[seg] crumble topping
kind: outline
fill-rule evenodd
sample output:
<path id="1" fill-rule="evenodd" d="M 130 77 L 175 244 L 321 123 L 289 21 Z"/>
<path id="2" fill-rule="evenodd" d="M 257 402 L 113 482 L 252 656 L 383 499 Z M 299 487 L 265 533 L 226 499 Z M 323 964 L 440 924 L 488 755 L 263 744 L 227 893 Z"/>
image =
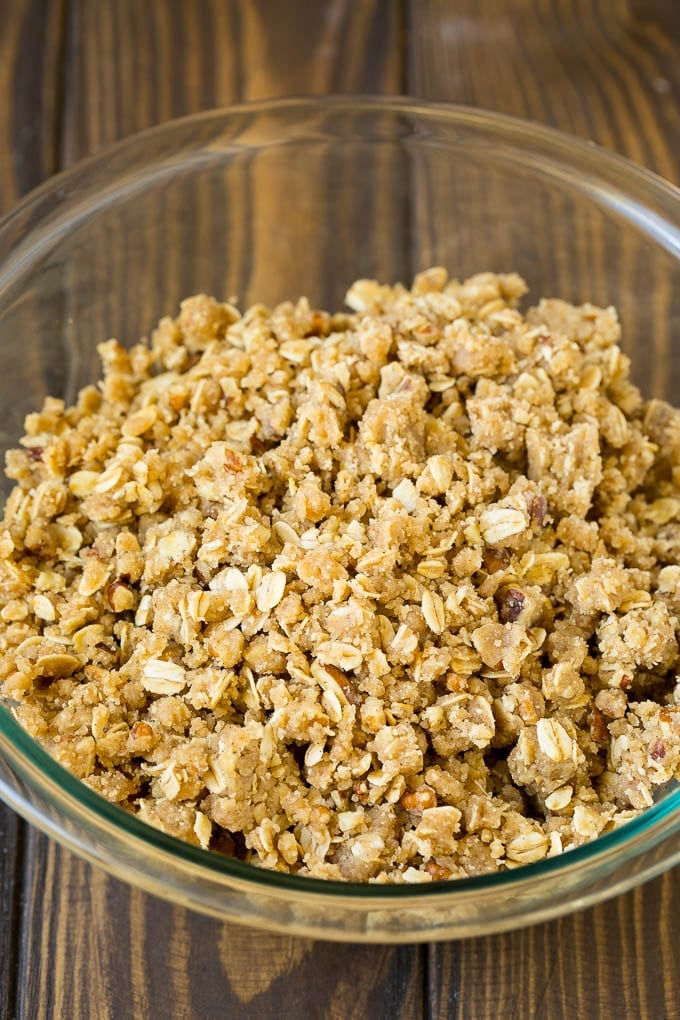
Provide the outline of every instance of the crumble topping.
<path id="1" fill-rule="evenodd" d="M 524 314 L 517 308 L 526 286 L 516 274 L 480 274 L 460 283 L 435 267 L 417 276 L 411 289 L 358 280 L 347 293 L 348 313 L 328 314 L 300 301 L 245 311 L 200 294 L 128 352 L 114 339 L 100 345 L 104 380 L 82 391 L 74 408 L 52 397 L 26 421 L 21 447 L 7 454 L 6 474 L 15 481 L 0 531 L 0 693 L 24 726 L 59 762 L 99 793 L 176 837 L 271 868 L 324 878 L 381 882 L 424 882 L 511 868 L 561 853 L 621 824 L 652 804 L 655 788 L 680 777 L 680 413 L 661 400 L 645 401 L 630 381 L 615 310 L 544 299 Z"/>

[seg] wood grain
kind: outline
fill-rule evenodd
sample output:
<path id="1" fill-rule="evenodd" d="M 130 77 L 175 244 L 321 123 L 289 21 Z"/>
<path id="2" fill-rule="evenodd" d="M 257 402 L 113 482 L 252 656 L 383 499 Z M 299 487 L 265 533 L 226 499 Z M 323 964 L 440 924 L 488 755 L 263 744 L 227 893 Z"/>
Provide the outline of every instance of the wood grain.
<path id="1" fill-rule="evenodd" d="M 58 168 L 148 125 L 204 108 L 273 95 L 333 92 L 404 92 L 493 108 L 554 125 L 625 154 L 672 179 L 679 180 L 680 119 L 678 115 L 680 7 L 672 0 L 473 0 L 303 0 L 292 5 L 275 0 L 0 0 L 0 205 L 5 205 Z M 645 1020 L 680 1017 L 680 977 L 676 947 L 680 901 L 676 872 L 611 903 L 525 932 L 430 947 L 337 946 L 247 931 L 179 910 L 106 877 L 31 830 L 26 831 L 9 812 L 0 812 L 0 1018 L 92 1020 L 237 1017 L 419 1018 L 508 1018 L 639 1017 Z M 277 203 L 276 183 L 265 169 L 251 197 L 266 215 L 266 201 Z M 169 261 L 167 286 L 179 270 Z"/>
<path id="2" fill-rule="evenodd" d="M 63 39 L 62 29 L 64 6 L 61 0 L 45 3 L 40 0 L 10 0 L 3 4 L 0 37 L 0 189 L 0 216 L 8 211 L 19 197 L 57 169 L 59 89 L 59 72 Z M 24 842 L 26 827 L 14 813 L 0 803 L 0 1017 L 13 1017 L 15 1013 Z"/>
<path id="3" fill-rule="evenodd" d="M 33 855 L 27 885 L 32 895 L 26 911 L 25 944 L 33 948 L 22 969 L 18 1017 L 67 1017 L 72 1020 L 140 1020 L 175 1017 L 205 1019 L 228 1017 L 268 1020 L 273 1017 L 327 1017 L 333 1020 L 359 1020 L 364 1017 L 388 1020 L 421 1016 L 423 949 L 412 947 L 337 946 L 228 926 L 171 906 L 105 877 L 48 843 Z"/>
<path id="4" fill-rule="evenodd" d="M 672 0 L 599 0 L 511 0 L 459 0 L 453 5 L 444 0 L 409 0 L 409 91 L 424 97 L 483 107 L 549 124 L 576 135 L 596 141 L 675 181 L 680 175 L 679 60 L 680 6 Z"/>
<path id="5" fill-rule="evenodd" d="M 680 6 L 673 2 L 631 3 L 626 0 L 512 0 L 459 0 L 454 6 L 443 0 L 412 0 L 409 9 L 409 90 L 424 96 L 489 108 L 546 123 L 611 148 L 677 182 L 680 176 L 680 60 Z M 680 962 L 668 949 L 677 923 L 680 898 L 677 870 L 617 900 L 556 922 L 505 935 L 429 947 L 428 959 L 429 1009 L 433 1018 L 509 1018 L 636 1017 L 657 1020 L 680 1017 Z M 653 370 L 646 379 L 649 388 L 660 387 L 678 367 L 668 363 L 667 336 L 670 309 L 658 302 L 654 358 L 644 358 Z M 573 286 L 573 269 L 579 252 L 597 241 L 585 226 L 577 224 L 573 253 L 561 268 L 564 287 Z M 621 272 L 631 276 L 646 269 L 621 252 Z M 587 266 L 598 266 L 591 253 Z M 577 285 L 593 286 L 592 277 Z"/>
<path id="6" fill-rule="evenodd" d="M 63 160 L 66 164 L 147 126 L 200 110 L 242 101 L 288 95 L 339 92 L 399 93 L 404 85 L 404 65 L 402 5 L 391 0 L 296 0 L 294 7 L 279 0 L 158 0 L 154 4 L 128 0 L 101 3 L 96 0 L 72 0 L 69 17 L 69 54 L 64 125 Z"/>
<path id="7" fill-rule="evenodd" d="M 13 1015 L 15 1003 L 17 965 L 17 950 L 19 934 L 19 904 L 22 876 L 22 854 L 25 824 L 8 808 L 0 804 L 0 1017 L 7 1018 Z"/>
<path id="8" fill-rule="evenodd" d="M 104 876 L 31 830 L 27 838 L 25 888 L 17 987 L 17 1016 L 24 1018 L 67 1017 L 77 1020 L 239 1017 L 308 1016 L 335 1018 L 416 1018 L 422 1015 L 425 950 L 414 947 L 333 946 L 226 926 L 170 906 Z M 333 91 L 401 91 L 403 86 L 402 4 L 372 0 L 285 4 L 274 2 L 158 2 L 75 0 L 69 5 L 61 161 L 66 164 L 148 125 L 200 109 L 264 96 Z M 270 212 L 285 197 L 275 169 L 264 160 L 244 201 L 252 210 L 253 230 L 267 229 Z M 168 294 L 177 289 L 179 260 L 168 258 L 161 286 Z M 258 262 L 253 262 L 243 288 L 257 287 Z M 253 242 L 237 226 L 233 243 L 241 246 Z M 195 212 L 199 224 L 208 213 L 198 201 Z M 179 213 L 170 203 L 163 212 L 170 221 Z M 379 200 L 389 201 L 389 188 L 383 188 Z M 105 245 L 96 258 L 106 260 Z"/>
<path id="9" fill-rule="evenodd" d="M 4 214 L 17 199 L 60 168 L 59 156 L 62 92 L 62 65 L 66 0 L 3 0 L 0 17 L 0 153 L 0 209 Z"/>
<path id="10" fill-rule="evenodd" d="M 540 1020 L 571 1020 L 575 1017 L 623 1017 L 671 1020 L 680 1016 L 678 959 L 672 952 L 672 934 L 680 906 L 680 891 L 676 877 L 671 873 L 607 904 L 549 923 L 506 935 L 432 947 L 429 954 L 430 1016 L 437 1019 L 522 1020 L 528 1016 Z"/>

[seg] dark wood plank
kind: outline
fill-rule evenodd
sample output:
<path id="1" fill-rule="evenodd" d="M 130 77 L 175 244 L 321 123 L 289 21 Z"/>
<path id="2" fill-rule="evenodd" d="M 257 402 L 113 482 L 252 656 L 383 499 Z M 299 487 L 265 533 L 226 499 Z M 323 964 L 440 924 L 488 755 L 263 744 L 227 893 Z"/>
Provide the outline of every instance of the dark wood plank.
<path id="1" fill-rule="evenodd" d="M 570 1020 L 575 1017 L 628 1017 L 671 1020 L 680 1016 L 680 965 L 672 949 L 677 935 L 680 890 L 676 875 L 671 873 L 607 904 L 556 921 L 511 934 L 437 946 L 430 952 L 429 967 L 431 1016 L 437 1018 L 488 1020 L 521 1020 L 531 1016 L 541 1020 Z"/>
<path id="2" fill-rule="evenodd" d="M 680 36 L 680 6 L 672 0 L 602 0 L 598 3 L 582 0 L 461 0 L 452 5 L 444 0 L 410 0 L 409 91 L 424 97 L 477 106 L 546 123 L 614 150 L 674 181 L 680 177 L 680 122 L 677 111 L 680 82 L 678 43 Z"/>
<path id="3" fill-rule="evenodd" d="M 20 1017 L 288 1016 L 306 1011 L 313 1016 L 421 1016 L 419 955 L 416 950 L 326 946 L 226 927 L 169 907 L 106 878 L 32 832 L 22 959 Z M 395 55 L 402 28 L 397 3 L 300 3 L 295 9 L 277 2 L 139 4 L 129 0 L 114 3 L 78 0 L 69 19 L 70 50 L 62 157 L 66 163 L 148 124 L 206 106 L 272 94 L 329 91 L 404 91 L 400 65 Z M 416 0 L 411 9 L 412 91 L 461 102 L 473 102 L 546 121 L 601 141 L 670 175 L 678 131 L 673 96 L 675 50 L 665 37 L 675 18 L 673 3 L 601 4 L 594 17 L 618 16 L 605 29 L 615 39 L 597 66 L 605 28 L 593 28 L 589 4 L 470 2 L 434 5 Z M 659 929 L 670 932 L 678 903 L 670 875 L 609 906 L 523 933 L 439 948 L 430 957 L 432 1016 L 543 1016 L 605 1015 L 678 1016 L 673 986 L 652 997 L 661 958 L 664 973 L 673 973 L 674 955 L 659 949 Z M 643 142 L 633 137 L 639 127 L 630 111 L 608 106 L 622 81 L 638 118 L 653 108 L 654 129 L 645 122 Z M 508 66 L 512 46 L 531 47 L 532 63 L 524 53 Z M 638 48 L 614 59 L 610 49 L 629 45 L 629 34 Z M 623 968 L 634 971 L 637 959 L 640 972 L 621 987 Z M 562 40 L 567 14 L 576 24 Z M 547 59 L 556 46 L 563 64 Z M 639 959 L 635 950 L 641 937 L 647 940 Z M 580 44 L 584 22 L 590 49 Z M 492 43 L 479 58 L 481 40 Z"/>
<path id="4" fill-rule="evenodd" d="M 362 92 L 399 93 L 404 86 L 402 4 L 391 0 L 296 0 L 294 7 L 275 0 L 196 0 L 189 4 L 176 0 L 140 4 L 135 0 L 99 3 L 94 0 L 73 0 L 69 26 L 72 56 L 68 68 L 63 158 L 66 164 L 145 127 L 200 110 L 243 101 L 289 95 Z"/>
<path id="5" fill-rule="evenodd" d="M 2 0 L 0 7 L 0 148 L 0 211 L 4 214 L 17 199 L 59 169 L 59 144 L 63 62 L 63 35 L 66 0 Z"/>
<path id="6" fill-rule="evenodd" d="M 11 1017 L 14 1008 L 16 988 L 16 970 L 18 947 L 22 846 L 25 827 L 17 815 L 4 805 L 0 805 L 0 1017 Z"/>
<path id="7" fill-rule="evenodd" d="M 680 122 L 676 113 L 680 87 L 680 7 L 670 0 L 651 3 L 608 0 L 595 4 L 585 0 L 460 0 L 454 5 L 443 0 L 411 0 L 409 90 L 428 97 L 485 107 L 546 123 L 598 142 L 676 181 L 680 176 Z M 662 1018 L 680 1017 L 680 964 L 668 950 L 680 935 L 678 874 L 674 871 L 617 900 L 565 919 L 516 933 L 430 947 L 428 965 L 431 1016 L 439 1018 L 559 1018 L 607 1016 Z M 667 347 L 668 313 L 660 299 L 654 370 L 647 381 L 651 388 L 660 385 L 669 370 Z M 584 230 L 575 241 L 575 250 L 594 241 Z M 634 273 L 638 264 L 623 255 L 623 272 Z M 572 283 L 573 263 L 564 266 L 565 286 Z M 586 263 L 597 270 L 597 259 Z M 592 277 L 581 286 L 596 284 Z"/>
<path id="8" fill-rule="evenodd" d="M 229 926 L 169 905 L 100 874 L 49 843 L 39 849 L 41 867 L 29 882 L 33 954 L 23 969 L 19 1017 L 67 1017 L 71 1020 L 136 1020 L 176 1017 L 206 1019 L 227 1017 L 269 1020 L 273 1017 L 326 1017 L 336 1020 L 371 1017 L 377 1020 L 408 1020 L 421 1015 L 423 952 L 415 947 L 341 946 Z"/>
<path id="9" fill-rule="evenodd" d="M 162 903 L 101 874 L 31 830 L 28 841 L 22 954 L 19 972 L 19 1016 L 106 1020 L 233 1017 L 417 1018 L 422 1015 L 424 973 L 422 948 L 331 945 L 228 926 Z M 66 164 L 150 124 L 208 107 L 265 96 L 335 91 L 402 91 L 402 5 L 388 0 L 309 0 L 291 5 L 272 0 L 245 2 L 160 0 L 150 5 L 133 0 L 72 0 L 68 22 L 69 52 L 61 159 Z M 256 172 L 248 195 L 253 225 L 236 234 L 232 243 L 244 244 L 247 231 L 266 228 L 266 210 L 282 203 L 282 185 L 265 162 Z M 161 285 L 168 294 L 175 292 L 180 266 L 169 258 Z M 261 280 L 261 265 L 254 259 L 243 287 L 256 293 Z"/>
<path id="10" fill-rule="evenodd" d="M 0 150 L 0 216 L 8 211 L 20 196 L 57 169 L 58 119 L 55 115 L 58 102 L 61 67 L 63 0 L 5 0 L 0 7 Z M 23 849 L 25 826 L 16 814 L 0 803 L 0 1018 L 15 1016 L 17 964 Z"/>

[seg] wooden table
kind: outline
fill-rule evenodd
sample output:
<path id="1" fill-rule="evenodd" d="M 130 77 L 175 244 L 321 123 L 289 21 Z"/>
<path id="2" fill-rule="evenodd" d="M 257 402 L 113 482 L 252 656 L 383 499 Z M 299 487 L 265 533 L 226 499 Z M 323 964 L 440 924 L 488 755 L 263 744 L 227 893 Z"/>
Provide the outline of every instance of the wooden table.
<path id="1" fill-rule="evenodd" d="M 674 0 L 227 0 L 0 0 L 0 207 L 6 211 L 18 197 L 57 170 L 123 136 L 157 122 L 205 108 L 274 95 L 334 92 L 404 93 L 488 107 L 554 125 L 618 151 L 677 182 L 680 169 L 680 2 Z M 416 1018 L 680 1018 L 680 888 L 677 871 L 596 909 L 514 934 L 429 946 L 340 946 L 253 932 L 188 913 L 121 885 L 58 847 L 0 807 L 0 1017 L 75 1020 L 241 1017 Z"/>

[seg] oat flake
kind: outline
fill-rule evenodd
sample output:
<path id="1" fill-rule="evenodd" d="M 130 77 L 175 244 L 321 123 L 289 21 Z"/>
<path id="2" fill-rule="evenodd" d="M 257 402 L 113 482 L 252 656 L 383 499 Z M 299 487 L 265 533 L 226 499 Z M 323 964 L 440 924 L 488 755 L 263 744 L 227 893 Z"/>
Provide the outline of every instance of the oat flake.
<path id="1" fill-rule="evenodd" d="M 24 440 L 7 456 L 6 473 L 15 482 L 0 528 L 0 694 L 53 756 L 93 789 L 156 827 L 202 847 L 229 852 L 264 867 L 324 878 L 386 882 L 426 882 L 517 867 L 561 853 L 623 823 L 653 803 L 655 789 L 680 773 L 680 662 L 680 412 L 659 400 L 644 401 L 629 379 L 615 311 L 549 299 L 520 313 L 525 284 L 517 275 L 482 273 L 460 283 L 437 266 L 418 275 L 411 289 L 361 279 L 349 289 L 346 313 L 314 310 L 306 299 L 244 311 L 199 294 L 128 352 L 113 340 L 99 345 L 104 377 L 69 408 L 53 397 L 26 419 Z"/>

